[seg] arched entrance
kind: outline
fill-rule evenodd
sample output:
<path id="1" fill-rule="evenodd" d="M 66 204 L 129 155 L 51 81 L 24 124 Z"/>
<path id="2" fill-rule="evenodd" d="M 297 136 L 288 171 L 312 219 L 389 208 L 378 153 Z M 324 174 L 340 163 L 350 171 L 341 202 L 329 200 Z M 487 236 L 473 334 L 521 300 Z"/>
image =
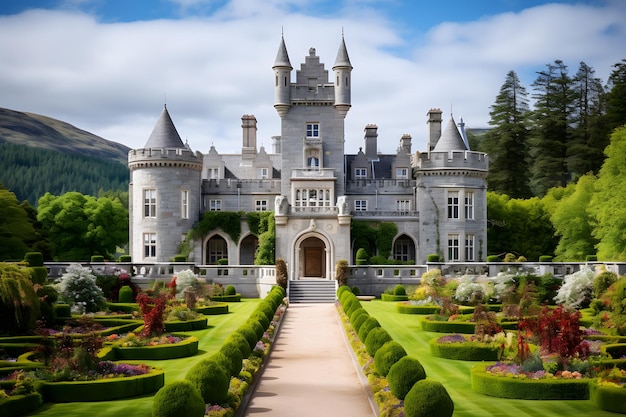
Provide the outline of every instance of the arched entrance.
<path id="1" fill-rule="evenodd" d="M 399 261 L 407 262 L 416 260 L 416 247 L 414 241 L 407 235 L 403 234 L 398 237 L 395 241 L 393 247 L 393 254 L 394 260 Z"/>
<path id="2" fill-rule="evenodd" d="M 310 236 L 301 241 L 298 248 L 299 258 L 299 274 L 300 278 L 308 279 L 311 278 L 326 279 L 327 270 L 327 250 L 325 242 L 318 237 Z"/>
<path id="3" fill-rule="evenodd" d="M 217 265 L 219 259 L 228 259 L 228 248 L 226 240 L 222 237 L 218 235 L 215 235 L 207 241 L 206 248 L 206 263 L 209 265 Z"/>
<path id="4" fill-rule="evenodd" d="M 243 239 L 240 244 L 239 253 L 239 265 L 254 265 L 255 256 L 256 250 L 258 246 L 258 239 L 255 235 L 250 234 Z"/>

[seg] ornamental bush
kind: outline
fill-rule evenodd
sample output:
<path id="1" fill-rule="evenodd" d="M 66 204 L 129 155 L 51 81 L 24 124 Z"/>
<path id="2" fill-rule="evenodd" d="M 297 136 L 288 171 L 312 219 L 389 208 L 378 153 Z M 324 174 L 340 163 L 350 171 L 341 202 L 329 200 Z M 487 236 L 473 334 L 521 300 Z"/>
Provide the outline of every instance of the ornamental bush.
<path id="1" fill-rule="evenodd" d="M 251 350 L 255 347 L 259 339 L 255 331 L 250 325 L 251 324 L 245 324 L 241 326 L 240 326 L 237 331 L 239 333 L 244 337 L 248 344 Z"/>
<path id="2" fill-rule="evenodd" d="M 349 316 L 350 323 L 353 324 L 355 319 L 359 316 L 365 314 L 367 314 L 367 311 L 362 307 L 358 307 L 360 308 L 355 309 Z"/>
<path id="3" fill-rule="evenodd" d="M 186 378 L 199 392 L 205 403 L 210 403 L 214 404 L 221 403 L 227 400 L 230 377 L 222 366 L 215 361 L 210 359 L 206 359 L 199 362 L 188 371 Z"/>
<path id="4" fill-rule="evenodd" d="M 224 291 L 224 295 L 228 296 L 231 295 L 235 295 L 237 294 L 236 289 L 233 285 L 227 285 Z"/>
<path id="5" fill-rule="evenodd" d="M 359 338 L 363 343 L 366 339 L 368 334 L 372 329 L 376 327 L 380 327 L 380 325 L 376 318 L 369 316 L 365 322 L 360 326 L 358 331 L 357 333 L 359 337 Z"/>
<path id="6" fill-rule="evenodd" d="M 133 291 L 131 287 L 129 286 L 124 286 L 120 288 L 118 295 L 118 302 L 121 303 L 132 303 L 134 302 L 133 297 Z"/>
<path id="7" fill-rule="evenodd" d="M 196 290 L 200 288 L 200 283 L 195 273 L 190 269 L 184 269 L 186 270 L 179 271 L 176 275 L 175 285 L 176 295 L 176 299 L 183 299 L 185 292 L 189 287 Z"/>
<path id="8" fill-rule="evenodd" d="M 559 289 L 555 298 L 554 299 L 558 304 L 562 304 L 574 309 L 584 308 L 588 306 L 591 300 L 593 289 L 595 273 L 590 267 L 582 266 L 580 270 L 564 277 L 563 283 Z"/>
<path id="9" fill-rule="evenodd" d="M 220 351 L 228 358 L 230 367 L 230 375 L 236 377 L 240 372 L 243 366 L 243 354 L 239 349 L 237 344 L 233 340 L 225 343 L 221 346 Z"/>
<path id="10" fill-rule="evenodd" d="M 353 328 L 357 334 L 358 336 L 358 333 L 361 327 L 370 317 L 369 313 L 365 312 L 364 314 L 361 314 L 355 317 L 355 318 L 351 323 Z"/>
<path id="11" fill-rule="evenodd" d="M 403 285 L 399 284 L 398 284 L 394 287 L 394 291 L 393 294 L 396 295 L 406 295 L 406 291 Z"/>
<path id="12" fill-rule="evenodd" d="M 255 346 L 257 341 L 261 339 L 263 339 L 262 338 L 264 334 L 265 330 L 258 320 L 257 320 L 253 318 L 249 318 L 246 323 L 254 330 L 256 337 Z"/>
<path id="13" fill-rule="evenodd" d="M 152 417 L 177 417 L 181 416 L 192 417 L 203 417 L 205 412 L 205 404 L 203 399 L 197 389 L 188 380 L 178 380 L 166 385 L 155 394 L 153 403 L 152 412 Z"/>
<path id="14" fill-rule="evenodd" d="M 427 379 L 423 379 L 415 383 L 405 397 L 404 402 L 404 413 L 405 417 L 452 417 L 454 410 L 454 404 L 447 391 L 443 385 L 437 381 Z"/>
<path id="15" fill-rule="evenodd" d="M 98 312 L 106 307 L 106 301 L 102 291 L 96 284 L 96 277 L 92 273 L 90 269 L 83 267 L 79 264 L 73 264 L 68 267 L 67 271 L 61 278 L 57 288 L 61 299 L 71 305 L 73 312 L 78 314 Z"/>
<path id="16" fill-rule="evenodd" d="M 244 359 L 249 357 L 251 353 L 252 349 L 246 339 L 241 333 L 237 332 L 233 332 L 226 340 L 225 344 L 232 343 L 238 348 L 242 355 Z"/>
<path id="17" fill-rule="evenodd" d="M 382 376 L 386 376 L 393 365 L 403 357 L 407 356 L 405 349 L 398 342 L 391 340 L 378 349 L 374 357 L 374 362 L 377 374 Z"/>
<path id="18" fill-rule="evenodd" d="M 360 248 L 357 250 L 356 257 L 356 265 L 367 265 L 368 259 L 369 257 L 366 250 L 364 248 Z"/>
<path id="19" fill-rule="evenodd" d="M 397 398 L 403 401 L 415 383 L 426 378 L 426 373 L 422 365 L 417 358 L 406 356 L 396 362 L 390 369 L 387 375 L 387 379 L 391 393 Z"/>
<path id="20" fill-rule="evenodd" d="M 392 340 L 391 336 L 388 333 L 384 328 L 380 327 L 376 327 L 371 329 L 366 338 L 365 343 L 365 347 L 368 354 L 372 357 L 374 357 L 377 351 L 387 342 Z"/>

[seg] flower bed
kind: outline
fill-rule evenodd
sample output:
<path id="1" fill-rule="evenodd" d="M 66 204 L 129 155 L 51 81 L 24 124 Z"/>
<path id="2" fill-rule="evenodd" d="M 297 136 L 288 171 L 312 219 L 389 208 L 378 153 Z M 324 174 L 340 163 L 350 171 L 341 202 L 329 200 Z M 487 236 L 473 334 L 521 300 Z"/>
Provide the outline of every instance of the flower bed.
<path id="1" fill-rule="evenodd" d="M 456 333 L 471 334 L 475 333 L 475 323 L 471 322 L 455 321 L 446 321 L 434 320 L 431 316 L 425 317 L 422 321 L 422 329 L 426 331 L 444 333 Z"/>
<path id="2" fill-rule="evenodd" d="M 485 395 L 503 398 L 533 400 L 582 400 L 589 399 L 589 384 L 590 380 L 575 372 L 563 371 L 562 377 L 555 377 L 542 371 L 529 374 L 519 372 L 516 365 L 496 364 L 500 369 L 494 369 L 493 365 L 481 364 L 473 367 L 471 371 L 471 378 L 472 390 Z"/>
<path id="3" fill-rule="evenodd" d="M 207 329 L 207 317 L 200 317 L 200 318 L 183 321 L 164 321 L 164 327 L 166 332 L 180 332 Z"/>
<path id="4" fill-rule="evenodd" d="M 454 334 L 433 339 L 429 343 L 430 347 L 430 351 L 433 356 L 448 359 L 471 361 L 494 361 L 499 359 L 502 350 L 500 344 L 492 342 L 486 342 L 474 341 L 460 334 Z"/>
<path id="5" fill-rule="evenodd" d="M 136 346 L 128 345 L 124 346 L 125 341 L 115 343 L 102 349 L 99 356 L 108 360 L 163 360 L 187 357 L 197 354 L 198 350 L 198 340 L 196 337 L 183 335 L 164 335 L 160 337 L 144 346 Z M 115 342 L 115 339 L 108 338 L 109 340 Z"/>
<path id="6" fill-rule="evenodd" d="M 590 384 L 590 399 L 600 409 L 617 413 L 626 414 L 626 387 L 624 383 L 626 380 L 626 371 L 617 369 L 611 371 L 611 374 L 622 374 L 615 378 L 600 378 Z"/>
<path id="7" fill-rule="evenodd" d="M 402 314 L 412 314 L 425 315 L 437 313 L 440 311 L 441 307 L 437 305 L 420 305 L 403 302 L 397 303 L 397 311 Z"/>
<path id="8" fill-rule="evenodd" d="M 240 302 L 241 300 L 241 296 L 240 294 L 236 294 L 234 295 L 230 295 L 212 296 L 211 299 L 212 301 L 221 302 Z"/>
<path id="9" fill-rule="evenodd" d="M 197 306 L 193 309 L 198 313 L 206 315 L 213 315 L 228 314 L 229 311 L 228 304 L 224 302 L 219 302 L 221 303 L 216 303 L 212 305 L 204 305 Z"/>

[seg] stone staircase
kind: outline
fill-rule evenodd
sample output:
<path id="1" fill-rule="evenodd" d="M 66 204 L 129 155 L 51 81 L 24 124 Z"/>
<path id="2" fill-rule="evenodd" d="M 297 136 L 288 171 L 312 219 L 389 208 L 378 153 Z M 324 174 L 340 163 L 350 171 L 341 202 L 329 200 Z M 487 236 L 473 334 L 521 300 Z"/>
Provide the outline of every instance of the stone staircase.
<path id="1" fill-rule="evenodd" d="M 336 299 L 336 289 L 334 280 L 316 279 L 302 279 L 300 280 L 294 280 L 289 282 L 289 294 L 288 298 L 290 303 L 334 303 Z"/>

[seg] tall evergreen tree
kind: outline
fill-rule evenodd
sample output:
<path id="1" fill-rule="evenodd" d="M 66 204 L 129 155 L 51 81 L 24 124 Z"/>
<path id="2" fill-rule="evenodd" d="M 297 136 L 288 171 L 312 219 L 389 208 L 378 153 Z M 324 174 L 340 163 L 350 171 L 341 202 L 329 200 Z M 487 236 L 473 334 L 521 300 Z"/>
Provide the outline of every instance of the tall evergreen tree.
<path id="1" fill-rule="evenodd" d="M 488 181 L 490 191 L 508 195 L 513 198 L 526 198 L 531 196 L 528 145 L 529 132 L 526 121 L 529 110 L 528 103 L 528 94 L 514 71 L 509 71 L 494 104 L 491 107 L 489 124 L 495 127 L 485 135 L 480 149 L 489 154 L 490 162 Z"/>
<path id="2" fill-rule="evenodd" d="M 537 78 L 532 85 L 536 92 L 533 97 L 536 101 L 533 117 L 534 122 L 531 155 L 533 159 L 532 174 L 532 187 L 536 195 L 544 195 L 548 189 L 557 186 L 565 186 L 571 180 L 567 166 L 567 148 L 571 138 L 571 127 L 573 111 L 573 99 L 572 80 L 568 73 L 567 67 L 561 60 L 557 60 L 552 64 L 547 64 L 546 70 L 539 72 Z"/>
<path id="3" fill-rule="evenodd" d="M 595 77 L 595 70 L 582 61 L 573 80 L 574 104 L 574 125 L 571 140 L 567 147 L 567 167 L 572 180 L 576 180 L 587 173 L 597 173 L 601 166 L 604 159 L 604 149 L 608 144 L 609 133 L 602 121 L 602 117 L 604 113 L 604 90 L 601 80 Z"/>
<path id="4" fill-rule="evenodd" d="M 610 134 L 612 130 L 617 128 L 626 124 L 626 59 L 621 59 L 623 60 L 613 66 L 614 69 L 608 80 L 608 92 L 606 98 L 606 124 Z"/>

